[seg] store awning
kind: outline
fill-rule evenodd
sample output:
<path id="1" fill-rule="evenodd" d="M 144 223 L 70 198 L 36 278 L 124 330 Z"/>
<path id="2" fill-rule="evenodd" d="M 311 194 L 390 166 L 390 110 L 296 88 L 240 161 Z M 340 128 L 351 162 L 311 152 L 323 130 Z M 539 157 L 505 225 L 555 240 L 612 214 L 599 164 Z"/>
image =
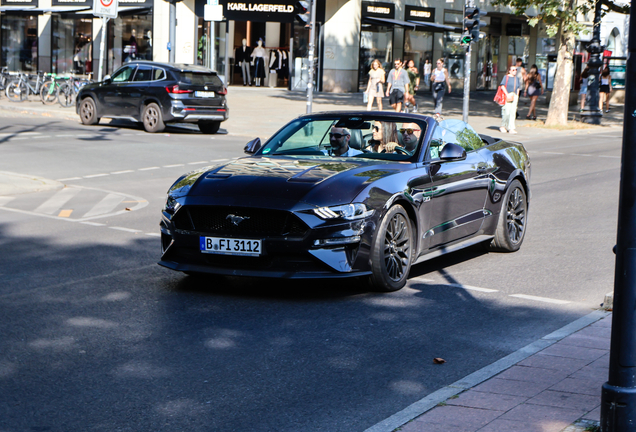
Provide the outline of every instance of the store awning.
<path id="1" fill-rule="evenodd" d="M 138 11 L 142 11 L 151 9 L 150 7 L 146 6 L 122 6 L 117 8 L 118 15 L 122 13 Z M 76 13 L 78 14 L 93 14 L 93 9 L 88 9 L 90 10 L 83 10 L 79 12 Z"/>
<path id="2" fill-rule="evenodd" d="M 413 23 L 390 18 L 384 18 L 368 17 L 364 16 L 366 17 L 362 17 L 362 20 L 368 23 L 372 24 L 376 24 L 392 26 L 397 26 L 404 27 L 412 29 L 416 29 L 416 25 Z"/>
<path id="3" fill-rule="evenodd" d="M 67 13 L 88 10 L 92 9 L 88 6 L 51 6 L 53 7 L 39 8 L 34 9 L 34 11 L 42 12 L 61 13 Z"/>
<path id="4" fill-rule="evenodd" d="M 461 28 L 440 24 L 429 22 L 418 21 L 410 20 L 409 22 L 416 25 L 418 30 L 432 31 L 437 32 L 448 31 L 460 33 L 462 32 Z"/>
<path id="5" fill-rule="evenodd" d="M 10 12 L 12 11 L 19 12 L 23 11 L 28 12 L 35 12 L 35 6 L 0 6 L 0 12 Z"/>

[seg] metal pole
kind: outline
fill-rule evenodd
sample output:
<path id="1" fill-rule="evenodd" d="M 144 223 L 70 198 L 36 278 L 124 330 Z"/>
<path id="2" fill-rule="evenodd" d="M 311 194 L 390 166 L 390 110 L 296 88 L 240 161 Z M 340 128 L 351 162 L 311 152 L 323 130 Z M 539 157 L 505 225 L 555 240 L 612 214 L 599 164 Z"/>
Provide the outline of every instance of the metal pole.
<path id="1" fill-rule="evenodd" d="M 306 113 L 309 114 L 312 112 L 313 95 L 314 79 L 314 61 L 315 39 L 316 13 L 316 0 L 311 0 L 311 10 L 309 50 L 309 69 L 308 73 L 307 94 L 307 108 Z"/>
<path id="2" fill-rule="evenodd" d="M 169 7 L 169 62 L 173 63 L 175 62 L 176 40 L 176 0 L 170 0 Z"/>
<path id="3" fill-rule="evenodd" d="M 601 124 L 602 111 L 599 107 L 600 69 L 602 65 L 601 52 L 602 52 L 600 32 L 601 32 L 601 16 L 602 12 L 601 5 L 601 0 L 596 1 L 593 32 L 593 37 L 588 48 L 590 55 L 590 59 L 588 63 L 589 69 L 588 83 L 587 90 L 585 107 L 581 115 L 581 121 L 585 123 L 598 125 Z"/>
<path id="4" fill-rule="evenodd" d="M 225 85 L 228 86 L 230 85 L 229 81 L 230 77 L 229 53 L 229 24 L 230 24 L 229 20 L 225 20 L 225 56 L 224 60 L 225 66 L 224 64 L 225 70 Z"/>
<path id="5" fill-rule="evenodd" d="M 619 432 L 636 430 L 636 242 L 636 149 L 634 142 L 636 135 L 636 28 L 636 14 L 631 7 L 630 16 L 628 51 L 626 70 L 625 100 L 618 221 L 615 272 L 614 292 L 609 371 L 609 380 L 602 386 L 601 403 L 601 432 Z"/>
<path id="6" fill-rule="evenodd" d="M 463 120 L 466 124 L 468 121 L 469 103 L 470 85 L 471 63 L 471 54 L 470 43 L 467 48 L 465 59 L 465 71 L 464 84 L 463 107 Z"/>
<path id="7" fill-rule="evenodd" d="M 102 82 L 103 72 L 103 66 L 105 58 L 105 44 L 107 29 L 107 25 L 109 18 L 107 17 L 102 17 L 102 25 L 100 45 L 100 52 L 98 72 L 98 82 Z"/>

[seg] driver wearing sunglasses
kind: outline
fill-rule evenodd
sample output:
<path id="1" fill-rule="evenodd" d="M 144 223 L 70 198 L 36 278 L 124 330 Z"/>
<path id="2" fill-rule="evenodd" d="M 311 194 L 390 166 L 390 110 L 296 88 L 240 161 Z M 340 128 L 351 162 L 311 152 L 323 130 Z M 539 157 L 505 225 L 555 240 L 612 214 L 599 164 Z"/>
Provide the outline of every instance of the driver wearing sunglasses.
<path id="1" fill-rule="evenodd" d="M 401 128 L 398 130 L 402 138 L 402 141 L 404 145 L 403 148 L 411 154 L 414 152 L 417 147 L 421 133 L 421 129 L 419 125 L 415 123 L 403 123 Z M 394 143 L 388 143 L 386 146 L 388 152 L 394 152 L 395 148 L 399 146 L 397 143 L 393 142 Z"/>
<path id="2" fill-rule="evenodd" d="M 340 128 L 333 126 L 329 134 L 329 137 L 331 149 L 328 153 L 332 156 L 351 157 L 356 156 L 362 153 L 362 151 L 355 149 L 349 147 L 349 143 L 351 135 L 350 131 L 346 128 Z"/>

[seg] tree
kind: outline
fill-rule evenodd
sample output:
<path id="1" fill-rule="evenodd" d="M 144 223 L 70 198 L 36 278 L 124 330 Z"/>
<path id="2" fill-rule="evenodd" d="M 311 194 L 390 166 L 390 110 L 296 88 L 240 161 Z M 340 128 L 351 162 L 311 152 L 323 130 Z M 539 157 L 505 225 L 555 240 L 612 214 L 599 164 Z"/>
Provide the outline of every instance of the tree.
<path id="1" fill-rule="evenodd" d="M 544 23 L 549 37 L 556 37 L 558 49 L 557 66 L 546 125 L 559 125 L 567 123 L 567 118 L 573 66 L 573 59 L 576 35 L 589 31 L 585 25 L 579 22 L 581 17 L 593 11 L 596 5 L 596 0 L 493 0 L 493 5 L 509 6 L 518 15 L 526 16 L 529 24 L 534 27 L 538 22 Z M 621 13 L 629 13 L 629 6 L 616 5 L 612 0 L 597 0 L 609 10 Z"/>

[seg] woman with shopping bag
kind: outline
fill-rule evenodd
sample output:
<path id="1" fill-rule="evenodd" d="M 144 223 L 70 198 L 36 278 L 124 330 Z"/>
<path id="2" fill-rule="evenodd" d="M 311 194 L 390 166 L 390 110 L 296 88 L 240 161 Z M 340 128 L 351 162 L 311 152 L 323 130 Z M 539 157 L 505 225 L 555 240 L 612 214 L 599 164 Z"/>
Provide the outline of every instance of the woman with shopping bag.
<path id="1" fill-rule="evenodd" d="M 371 68 L 368 74 L 369 78 L 367 88 L 365 92 L 367 100 L 367 111 L 371 111 L 373 104 L 373 100 L 377 99 L 378 110 L 382 110 L 383 85 L 385 81 L 385 72 L 383 69 L 379 60 L 375 59 L 371 64 Z"/>
<path id="2" fill-rule="evenodd" d="M 521 86 L 517 77 L 517 66 L 513 65 L 509 67 L 507 75 L 503 78 L 499 88 L 503 91 L 506 97 L 505 102 L 502 106 L 502 123 L 500 128 L 500 132 L 505 133 L 516 134 L 515 123 L 519 94 Z"/>

